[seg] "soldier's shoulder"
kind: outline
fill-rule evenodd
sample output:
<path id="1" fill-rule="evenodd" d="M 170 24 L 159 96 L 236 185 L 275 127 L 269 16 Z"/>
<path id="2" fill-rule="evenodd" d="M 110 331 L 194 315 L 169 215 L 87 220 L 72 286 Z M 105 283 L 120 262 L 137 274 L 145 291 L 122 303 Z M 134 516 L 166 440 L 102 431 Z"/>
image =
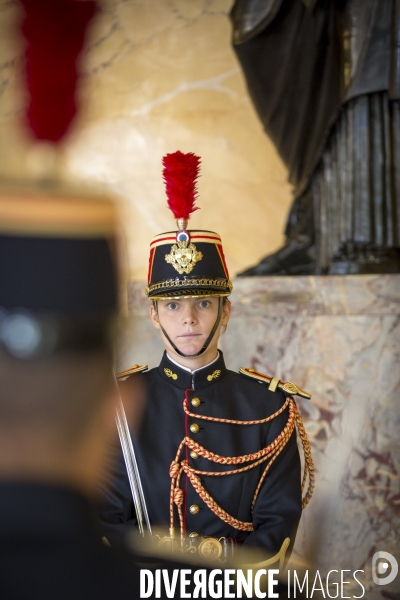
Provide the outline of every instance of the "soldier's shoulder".
<path id="1" fill-rule="evenodd" d="M 133 375 L 138 373 L 142 373 L 148 370 L 148 366 L 147 364 L 143 365 L 136 364 L 131 367 L 130 368 L 123 371 L 117 373 L 117 377 L 116 375 L 118 381 L 122 381 Z"/>
<path id="2" fill-rule="evenodd" d="M 285 382 L 276 377 L 270 376 L 257 371 L 253 368 L 245 367 L 240 367 L 238 372 L 252 380 L 265 385 L 269 391 L 274 392 L 281 390 L 287 395 L 297 395 L 307 399 L 312 398 L 309 393 L 302 390 L 295 384 L 289 381 Z"/>

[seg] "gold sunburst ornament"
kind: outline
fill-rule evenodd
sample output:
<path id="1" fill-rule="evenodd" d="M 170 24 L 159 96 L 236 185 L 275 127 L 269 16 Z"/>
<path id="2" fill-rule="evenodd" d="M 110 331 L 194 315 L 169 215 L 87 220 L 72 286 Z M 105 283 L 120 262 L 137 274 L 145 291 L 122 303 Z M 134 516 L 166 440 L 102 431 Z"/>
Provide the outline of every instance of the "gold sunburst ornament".
<path id="1" fill-rule="evenodd" d="M 208 381 L 212 381 L 213 379 L 217 379 L 220 375 L 221 374 L 221 370 L 215 370 L 212 374 L 208 375 L 207 378 Z"/>
<path id="2" fill-rule="evenodd" d="M 189 274 L 193 269 L 195 265 L 198 261 L 202 260 L 203 256 L 202 252 L 198 251 L 193 243 L 189 243 L 185 240 L 183 241 L 179 241 L 172 246 L 170 253 L 165 255 L 166 262 L 172 265 L 179 274 Z"/>
<path id="3" fill-rule="evenodd" d="M 172 372 L 170 369 L 166 368 L 164 368 L 164 371 L 167 376 L 175 380 L 179 379 L 177 374 Z"/>

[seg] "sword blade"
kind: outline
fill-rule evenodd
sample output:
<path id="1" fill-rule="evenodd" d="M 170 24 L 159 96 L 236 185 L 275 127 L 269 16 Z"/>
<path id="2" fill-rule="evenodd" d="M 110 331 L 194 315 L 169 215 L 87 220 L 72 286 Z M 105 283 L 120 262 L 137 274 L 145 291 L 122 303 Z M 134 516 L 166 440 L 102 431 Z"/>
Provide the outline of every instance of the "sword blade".
<path id="1" fill-rule="evenodd" d="M 143 537 L 146 530 L 151 534 L 152 532 L 143 490 L 135 453 L 123 404 L 121 397 L 119 393 L 118 397 L 116 413 L 116 420 L 117 428 L 127 472 L 133 500 L 139 531 Z M 113 379 L 118 390 L 118 385 L 114 371 L 113 373 Z"/>

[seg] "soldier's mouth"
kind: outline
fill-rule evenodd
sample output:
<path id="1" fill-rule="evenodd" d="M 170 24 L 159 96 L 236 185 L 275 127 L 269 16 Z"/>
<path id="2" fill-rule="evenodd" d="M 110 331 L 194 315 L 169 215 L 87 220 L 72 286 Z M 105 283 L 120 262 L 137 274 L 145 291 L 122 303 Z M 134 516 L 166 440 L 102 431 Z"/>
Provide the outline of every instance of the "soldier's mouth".
<path id="1" fill-rule="evenodd" d="M 203 334 L 197 333 L 186 333 L 178 336 L 180 338 L 187 338 L 198 337 L 202 335 Z"/>

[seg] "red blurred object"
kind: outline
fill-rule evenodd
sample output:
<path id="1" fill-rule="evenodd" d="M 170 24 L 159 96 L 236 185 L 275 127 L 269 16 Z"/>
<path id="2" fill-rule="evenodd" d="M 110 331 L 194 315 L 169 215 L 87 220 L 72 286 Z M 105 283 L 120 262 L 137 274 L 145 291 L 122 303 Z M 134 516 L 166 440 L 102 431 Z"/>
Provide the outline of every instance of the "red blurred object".
<path id="1" fill-rule="evenodd" d="M 168 205 L 176 219 L 181 219 L 188 220 L 191 213 L 200 208 L 195 206 L 195 202 L 197 195 L 197 190 L 196 185 L 199 174 L 200 162 L 200 158 L 193 153 L 184 154 L 179 151 L 165 155 L 163 158 L 163 174 L 168 201 Z"/>
<path id="2" fill-rule="evenodd" d="M 96 10 L 96 3 L 92 0 L 20 0 L 26 12 L 21 29 L 27 41 L 25 56 L 26 62 L 26 82 L 30 97 L 26 117 L 31 130 L 37 139 L 57 142 L 65 135 L 77 110 L 75 95 L 78 77 L 77 61 L 83 46 L 86 29 Z"/>

